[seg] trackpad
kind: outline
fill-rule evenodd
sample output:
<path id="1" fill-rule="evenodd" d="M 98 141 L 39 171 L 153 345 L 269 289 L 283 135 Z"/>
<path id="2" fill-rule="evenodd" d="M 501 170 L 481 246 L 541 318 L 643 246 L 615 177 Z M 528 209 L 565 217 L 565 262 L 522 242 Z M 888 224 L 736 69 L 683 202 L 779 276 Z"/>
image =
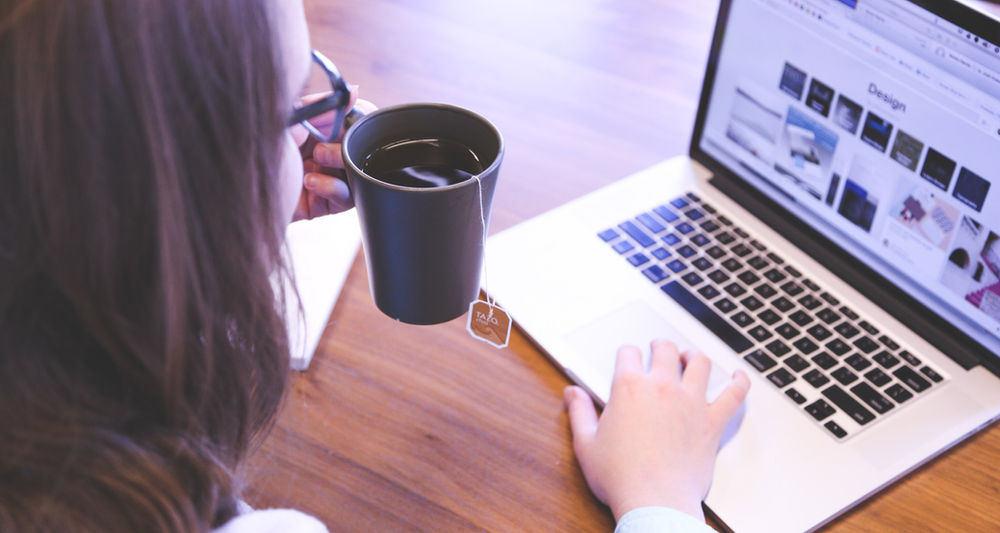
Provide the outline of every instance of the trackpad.
<path id="1" fill-rule="evenodd" d="M 574 361 L 562 361 L 574 375 L 604 403 L 609 398 L 617 351 L 620 346 L 630 344 L 638 347 L 643 354 L 643 364 L 648 367 L 651 340 L 666 339 L 676 343 L 680 352 L 698 350 L 660 314 L 643 301 L 634 301 L 607 314 L 600 318 L 577 329 L 565 337 L 565 341 L 574 349 Z M 706 395 L 706 401 L 714 401 L 732 379 L 713 363 Z M 743 407 L 727 428 L 724 442 L 735 432 L 743 413 Z"/>

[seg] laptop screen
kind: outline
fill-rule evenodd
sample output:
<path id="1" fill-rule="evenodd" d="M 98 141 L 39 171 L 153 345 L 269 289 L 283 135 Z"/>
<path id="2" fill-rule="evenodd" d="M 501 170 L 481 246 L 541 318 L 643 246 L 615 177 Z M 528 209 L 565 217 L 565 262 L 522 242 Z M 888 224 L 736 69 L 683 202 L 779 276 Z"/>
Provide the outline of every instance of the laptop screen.
<path id="1" fill-rule="evenodd" d="M 1000 31 L 982 17 L 967 17 L 978 30 L 927 10 L 908 0 L 731 0 L 719 48 L 711 61 L 708 79 L 714 79 L 702 103 L 697 147 L 995 354 L 1000 352 Z M 951 13 L 972 14 L 949 3 L 943 9 Z"/>

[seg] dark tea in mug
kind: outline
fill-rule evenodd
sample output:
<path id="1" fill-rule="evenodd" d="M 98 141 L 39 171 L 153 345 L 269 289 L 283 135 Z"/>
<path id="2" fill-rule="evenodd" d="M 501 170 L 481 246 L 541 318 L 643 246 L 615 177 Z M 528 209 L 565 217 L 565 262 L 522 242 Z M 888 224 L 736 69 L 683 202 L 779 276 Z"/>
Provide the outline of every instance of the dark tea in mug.
<path id="1" fill-rule="evenodd" d="M 483 167 L 478 157 L 470 148 L 459 142 L 447 139 L 416 139 L 397 141 L 378 148 L 366 157 L 362 164 L 362 170 L 370 176 L 386 183 L 407 187 L 424 188 L 443 187 L 463 182 L 483 172 Z"/>

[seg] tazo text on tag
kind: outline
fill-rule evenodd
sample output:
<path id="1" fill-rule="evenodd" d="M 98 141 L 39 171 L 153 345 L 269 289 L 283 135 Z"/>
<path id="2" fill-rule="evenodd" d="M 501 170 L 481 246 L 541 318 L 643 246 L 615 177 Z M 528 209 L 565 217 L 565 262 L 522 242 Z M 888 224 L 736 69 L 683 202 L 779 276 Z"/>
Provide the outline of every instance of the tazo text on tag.
<path id="1" fill-rule="evenodd" d="M 503 348 L 508 345 L 512 322 L 509 315 L 502 308 L 484 301 L 475 300 L 470 305 L 467 329 L 472 336 L 499 348 Z"/>

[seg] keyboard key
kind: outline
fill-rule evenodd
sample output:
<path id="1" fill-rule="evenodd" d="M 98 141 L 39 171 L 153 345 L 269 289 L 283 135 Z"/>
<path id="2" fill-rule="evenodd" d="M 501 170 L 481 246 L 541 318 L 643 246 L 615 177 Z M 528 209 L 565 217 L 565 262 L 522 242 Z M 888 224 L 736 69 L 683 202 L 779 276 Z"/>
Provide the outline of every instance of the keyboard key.
<path id="1" fill-rule="evenodd" d="M 773 335 L 772 333 L 762 326 L 757 326 L 748 331 L 751 336 L 759 342 L 762 342 L 772 337 Z"/>
<path id="2" fill-rule="evenodd" d="M 608 242 L 617 238 L 620 236 L 618 232 L 613 229 L 608 229 L 601 232 L 597 234 L 604 242 Z"/>
<path id="3" fill-rule="evenodd" d="M 762 373 L 773 367 L 777 364 L 772 358 L 760 350 L 756 350 L 743 357 L 748 363 Z"/>
<path id="4" fill-rule="evenodd" d="M 679 216 L 666 206 L 660 206 L 652 210 L 667 222 L 672 223 L 679 219 Z"/>
<path id="5" fill-rule="evenodd" d="M 810 294 L 806 294 L 806 295 L 798 299 L 799 304 L 811 311 L 816 309 L 821 306 L 822 306 L 822 302 Z"/>
<path id="6" fill-rule="evenodd" d="M 718 217 L 718 221 L 723 224 L 727 226 L 729 226 L 733 225 L 733 222 L 727 217 L 723 215 Z"/>
<path id="7" fill-rule="evenodd" d="M 744 239 L 748 239 L 750 237 L 748 233 L 741 228 L 737 227 L 733 227 L 733 232 L 740 237 Z"/>
<path id="8" fill-rule="evenodd" d="M 657 283 L 665 279 L 670 276 L 665 270 L 658 265 L 653 265 L 641 271 L 653 283 Z"/>
<path id="9" fill-rule="evenodd" d="M 783 313 L 786 313 L 795 308 L 794 303 L 782 296 L 772 301 L 771 304 L 777 309 Z"/>
<path id="10" fill-rule="evenodd" d="M 831 401 L 859 424 L 864 425 L 874 420 L 875 416 L 846 392 L 838 386 L 833 385 L 823 391 L 823 395 Z"/>
<path id="11" fill-rule="evenodd" d="M 766 250 L 766 247 L 761 243 L 755 239 L 754 239 L 750 241 L 750 245 L 756 249 L 757 250 L 762 252 Z"/>
<path id="12" fill-rule="evenodd" d="M 767 271 L 764 275 L 766 278 L 774 283 L 779 283 L 787 279 L 787 276 L 778 269 L 777 268 L 773 268 Z"/>
<path id="13" fill-rule="evenodd" d="M 690 220 L 695 221 L 702 219 L 705 216 L 704 213 L 697 209 L 691 209 L 684 213 Z"/>
<path id="14" fill-rule="evenodd" d="M 649 230 L 654 233 L 659 233 L 665 231 L 667 228 L 656 219 L 647 213 L 643 213 L 636 217 L 639 222 Z"/>
<path id="15" fill-rule="evenodd" d="M 919 366 L 923 363 L 915 356 L 908 351 L 903 351 L 898 354 L 905 360 L 911 365 L 915 366 Z"/>
<path id="16" fill-rule="evenodd" d="M 701 234 L 697 234 L 690 238 L 691 242 L 701 247 L 705 246 L 711 242 L 705 235 Z"/>
<path id="17" fill-rule="evenodd" d="M 768 259 L 777 264 L 783 264 L 784 262 L 783 258 L 772 252 L 769 252 L 767 255 Z"/>
<path id="18" fill-rule="evenodd" d="M 860 317 L 852 309 L 846 306 L 842 306 L 840 309 L 841 313 L 842 313 L 851 320 L 856 320 Z M 832 304 L 835 305 L 837 304 Z"/>
<path id="19" fill-rule="evenodd" d="M 815 388 L 819 388 L 826 384 L 830 382 L 829 378 L 824 375 L 817 369 L 813 369 L 803 375 L 803 379 Z"/>
<path id="20" fill-rule="evenodd" d="M 697 254 L 697 251 L 689 245 L 684 245 L 676 248 L 676 252 L 680 255 L 685 258 L 689 258 Z"/>
<path id="21" fill-rule="evenodd" d="M 813 317 L 804 311 L 800 309 L 799 310 L 789 315 L 788 314 L 788 319 L 795 323 L 795 325 L 801 327 L 813 321 Z"/>
<path id="22" fill-rule="evenodd" d="M 675 226 L 676 230 L 685 235 L 686 235 L 694 231 L 694 227 L 689 224 L 690 223 L 685 222 L 681 222 Z"/>
<path id="23" fill-rule="evenodd" d="M 649 247 L 655 244 L 655 240 L 638 227 L 636 224 L 630 221 L 626 221 L 617 226 L 621 229 L 641 246 L 644 247 Z"/>
<path id="24" fill-rule="evenodd" d="M 858 379 L 857 375 L 852 372 L 846 367 L 841 367 L 831 373 L 834 378 L 842 384 L 846 385 L 852 383 Z"/>
<path id="25" fill-rule="evenodd" d="M 781 289 L 787 294 L 792 297 L 794 297 L 800 294 L 804 291 L 803 287 L 797 283 L 793 281 L 789 281 L 781 286 Z"/>
<path id="26" fill-rule="evenodd" d="M 794 402 L 801 405 L 806 402 L 806 397 L 793 388 L 790 388 L 786 390 L 785 394 L 791 398 Z"/>
<path id="27" fill-rule="evenodd" d="M 782 388 L 795 381 L 797 378 L 786 369 L 780 366 L 777 370 L 768 375 L 768 379 L 773 383 L 780 388 Z"/>
<path id="28" fill-rule="evenodd" d="M 776 295 L 778 293 L 774 288 L 767 284 L 761 284 L 754 288 L 755 292 L 759 294 L 762 298 L 768 299 Z"/>
<path id="29" fill-rule="evenodd" d="M 849 339 L 854 337 L 858 335 L 861 331 L 856 328 L 849 322 L 843 322 L 834 328 L 837 333 L 843 337 Z"/>
<path id="30" fill-rule="evenodd" d="M 727 253 L 722 248 L 716 245 L 709 248 L 705 251 L 706 254 L 714 259 L 718 259 L 724 256 Z"/>
<path id="31" fill-rule="evenodd" d="M 818 292 L 822 289 L 816 283 L 806 277 L 799 281 L 808 289 L 814 292 Z"/>
<path id="32" fill-rule="evenodd" d="M 895 405 L 864 381 L 851 388 L 851 392 L 858 396 L 862 401 L 878 414 L 884 414 L 893 408 Z"/>
<path id="33" fill-rule="evenodd" d="M 745 257 L 751 254 L 752 250 L 744 244 L 740 243 L 735 246 L 731 248 L 731 252 L 736 255 L 740 257 Z"/>
<path id="34" fill-rule="evenodd" d="M 746 293 L 746 289 L 741 285 L 735 282 L 734 282 L 724 287 L 724 290 L 733 297 L 737 297 L 741 296 Z"/>
<path id="35" fill-rule="evenodd" d="M 662 286 L 661 289 L 683 307 L 736 352 L 741 353 L 751 348 L 754 344 L 716 313 L 692 294 L 677 281 L 672 281 Z"/>
<path id="36" fill-rule="evenodd" d="M 710 285 L 706 285 L 697 291 L 706 299 L 711 300 L 722 294 L 714 286 Z"/>
<path id="37" fill-rule="evenodd" d="M 856 370 L 861 371 L 871 366 L 872 364 L 871 362 L 859 354 L 853 354 L 845 360 L 845 364 L 846 363 Z"/>
<path id="38" fill-rule="evenodd" d="M 692 261 L 692 264 L 701 271 L 706 271 L 714 266 L 712 262 L 706 258 L 702 257 L 698 257 Z"/>
<path id="39" fill-rule="evenodd" d="M 664 243 L 668 245 L 673 246 L 681 242 L 681 238 L 675 234 L 669 233 L 661 237 L 661 239 Z"/>
<path id="40" fill-rule="evenodd" d="M 871 382 L 878 387 L 881 387 L 891 382 L 891 378 L 883 372 L 878 368 L 874 368 L 865 374 L 865 378 Z"/>
<path id="41" fill-rule="evenodd" d="M 810 339 L 806 337 L 803 337 L 793 343 L 794 346 L 802 353 L 807 355 L 812 353 L 819 349 L 819 346 Z"/>
<path id="42" fill-rule="evenodd" d="M 850 351 L 850 347 L 840 339 L 834 339 L 826 344 L 826 348 L 838 356 L 842 356 L 849 351 Z"/>
<path id="43" fill-rule="evenodd" d="M 669 269 L 675 273 L 683 272 L 687 267 L 682 261 L 678 260 L 674 260 L 667 263 L 666 265 Z"/>
<path id="44" fill-rule="evenodd" d="M 795 328 L 795 327 L 788 323 L 783 323 L 775 328 L 775 331 L 780 335 L 787 340 L 794 338 L 800 334 L 799 330 Z"/>
<path id="45" fill-rule="evenodd" d="M 872 336 L 876 336 L 879 334 L 879 330 L 865 320 L 861 320 L 857 325 L 867 332 Z"/>
<path id="46" fill-rule="evenodd" d="M 838 299 L 831 294 L 827 292 L 823 292 L 820 296 L 824 300 L 832 306 L 836 306 L 840 303 Z M 851 320 L 856 319 L 855 317 Z"/>
<path id="47" fill-rule="evenodd" d="M 725 245 L 727 245 L 735 241 L 735 238 L 729 233 L 724 231 L 720 233 L 715 236 L 716 240 Z M 722 219 L 720 216 L 720 222 Z"/>
<path id="48" fill-rule="evenodd" d="M 816 315 L 820 320 L 829 325 L 834 323 L 838 321 L 841 317 L 835 312 L 829 308 L 824 308 L 823 310 L 819 311 Z"/>
<path id="49" fill-rule="evenodd" d="M 889 369 L 893 367 L 899 363 L 899 359 L 887 351 L 884 350 L 872 357 L 876 362 L 884 368 Z"/>
<path id="50" fill-rule="evenodd" d="M 771 264 L 763 258 L 759 256 L 755 256 L 746 262 L 755 270 L 760 271 L 768 267 Z"/>
<path id="51" fill-rule="evenodd" d="M 745 328 L 754 322 L 755 320 L 754 318 L 745 312 L 742 311 L 731 316 L 731 320 L 739 326 Z"/>
<path id="52" fill-rule="evenodd" d="M 670 251 L 669 251 L 662 247 L 660 247 L 655 249 L 650 252 L 654 257 L 660 260 L 665 259 L 671 255 Z"/>
<path id="53" fill-rule="evenodd" d="M 623 240 L 614 245 L 612 248 L 614 250 L 620 254 L 623 254 L 634 249 L 634 245 L 631 242 Z"/>
<path id="54" fill-rule="evenodd" d="M 827 429 L 836 437 L 840 439 L 844 438 L 847 434 L 847 432 L 832 420 L 825 423 L 824 426 Z"/>
<path id="55" fill-rule="evenodd" d="M 787 354 L 791 351 L 791 348 L 789 347 L 780 340 L 777 339 L 765 345 L 767 349 L 776 356 L 780 358 Z"/>
<path id="56" fill-rule="evenodd" d="M 723 312 L 727 314 L 738 308 L 732 301 L 726 298 L 723 298 L 714 304 L 716 308 Z"/>
<path id="57" fill-rule="evenodd" d="M 644 255 L 645 254 L 640 253 L 636 253 L 628 257 L 628 262 L 634 266 L 639 266 L 649 262 L 649 258 Z"/>
<path id="58" fill-rule="evenodd" d="M 828 370 L 833 367 L 837 365 L 837 360 L 828 353 L 827 352 L 824 352 L 812 357 L 813 362 L 823 369 Z"/>
<path id="59" fill-rule="evenodd" d="M 686 194 L 687 198 L 694 202 L 701 202 L 701 200 L 699 196 L 692 192 L 687 192 Z"/>
<path id="60" fill-rule="evenodd" d="M 730 258 L 722 262 L 723 267 L 730 272 L 735 272 L 741 269 L 742 265 L 736 258 Z"/>
<path id="61" fill-rule="evenodd" d="M 866 336 L 862 336 L 854 341 L 853 345 L 865 353 L 868 354 L 878 349 L 879 345 L 871 338 Z"/>
<path id="62" fill-rule="evenodd" d="M 817 421 L 821 421 L 833 414 L 836 410 L 822 399 L 819 399 L 814 402 L 805 408 L 808 413 L 814 417 Z"/>
<path id="63" fill-rule="evenodd" d="M 685 283 L 692 287 L 696 286 L 704 281 L 702 277 L 695 272 L 690 272 L 681 277 Z"/>
<path id="64" fill-rule="evenodd" d="M 718 284 L 722 284 L 729 279 L 729 275 L 725 272 L 721 270 L 716 270 L 708 275 L 709 279 Z"/>
<path id="65" fill-rule="evenodd" d="M 690 205 L 686 199 L 682 197 L 679 197 L 669 202 L 671 205 L 679 209 L 682 209 Z"/>
<path id="66" fill-rule="evenodd" d="M 784 268 L 787 273 L 792 276 L 797 278 L 802 276 L 801 272 L 799 271 L 795 268 L 790 265 L 786 265 Z"/>
<path id="67" fill-rule="evenodd" d="M 763 303 L 753 295 L 751 295 L 741 300 L 741 304 L 749 310 L 751 311 L 755 311 L 759 309 L 763 306 Z"/>
<path id="68" fill-rule="evenodd" d="M 817 324 L 807 329 L 807 332 L 814 338 L 819 341 L 823 341 L 830 337 L 832 334 L 830 331 L 820 324 Z"/>
<path id="69" fill-rule="evenodd" d="M 703 202 L 702 203 L 702 207 L 707 213 L 712 214 L 716 214 L 716 209 L 711 205 L 707 203 Z"/>
<path id="70" fill-rule="evenodd" d="M 746 270 L 738 275 L 737 278 L 741 280 L 745 284 L 749 287 L 761 279 L 751 270 Z"/>
<path id="71" fill-rule="evenodd" d="M 914 395 L 901 385 L 895 384 L 886 389 L 885 391 L 888 396 L 898 403 L 902 403 L 912 398 Z"/>
<path id="72" fill-rule="evenodd" d="M 780 321 L 781 317 L 771 309 L 767 309 L 757 314 L 758 318 L 768 325 L 772 325 Z"/>
<path id="73" fill-rule="evenodd" d="M 921 373 L 922 373 L 933 381 L 936 382 L 941 382 L 944 378 L 928 366 L 924 366 L 924 367 L 920 369 Z"/>
<path id="74" fill-rule="evenodd" d="M 719 229 L 720 227 L 718 224 L 711 220 L 704 221 L 700 226 L 703 230 L 710 233 L 715 231 Z"/>
<path id="75" fill-rule="evenodd" d="M 785 364 L 795 372 L 800 372 L 806 368 L 808 368 L 810 365 L 809 361 L 796 354 L 789 357 L 785 360 Z"/>
<path id="76" fill-rule="evenodd" d="M 883 335 L 879 337 L 879 341 L 888 348 L 893 351 L 899 350 L 900 346 L 887 335 Z"/>

